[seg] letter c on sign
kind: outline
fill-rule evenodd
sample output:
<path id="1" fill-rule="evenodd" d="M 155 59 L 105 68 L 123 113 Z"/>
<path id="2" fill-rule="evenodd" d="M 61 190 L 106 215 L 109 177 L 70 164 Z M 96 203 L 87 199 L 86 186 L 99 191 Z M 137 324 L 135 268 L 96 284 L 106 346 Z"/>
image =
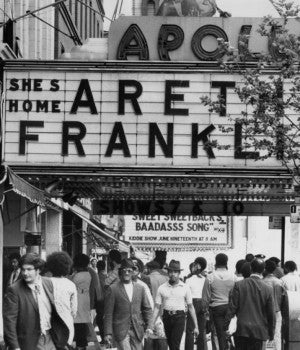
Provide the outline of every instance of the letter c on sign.
<path id="1" fill-rule="evenodd" d="M 225 42 L 228 42 L 228 38 L 227 35 L 224 30 L 217 26 L 211 25 L 204 25 L 197 30 L 193 36 L 191 44 L 193 53 L 197 56 L 196 57 L 203 61 L 211 61 L 216 60 L 218 59 L 224 55 L 224 53 L 220 52 L 219 48 L 214 49 L 216 50 L 211 51 L 207 51 L 203 48 L 202 41 L 206 36 L 212 36 L 216 38 L 217 39 L 219 38 L 224 39 Z"/>

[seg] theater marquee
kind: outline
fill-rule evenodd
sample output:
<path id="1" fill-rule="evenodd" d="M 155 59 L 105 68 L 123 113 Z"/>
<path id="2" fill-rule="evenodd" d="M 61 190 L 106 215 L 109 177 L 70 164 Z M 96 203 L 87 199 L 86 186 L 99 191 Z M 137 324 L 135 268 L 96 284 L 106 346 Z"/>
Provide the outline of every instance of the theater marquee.
<path id="1" fill-rule="evenodd" d="M 253 159 L 257 154 L 253 151 L 243 149 L 243 137 L 241 127 L 234 122 L 244 108 L 234 90 L 241 78 L 223 73 L 204 70 L 183 71 L 174 69 L 166 71 L 156 70 L 133 70 L 125 64 L 123 68 L 107 69 L 103 68 L 75 69 L 70 68 L 66 70 L 42 68 L 15 70 L 11 68 L 5 72 L 5 108 L 4 160 L 10 164 L 48 164 L 86 166 L 127 166 L 134 167 L 147 166 L 199 168 L 220 167 L 271 167 L 280 165 L 274 158 L 258 162 Z M 219 115 L 211 113 L 200 102 L 201 96 L 209 96 L 216 100 L 220 92 L 226 98 L 226 107 Z M 215 149 L 207 142 L 217 140 L 220 145 L 228 145 L 227 149 Z M 230 118 L 226 117 L 226 113 L 230 114 Z"/>
<path id="2" fill-rule="evenodd" d="M 174 251 L 179 250 L 194 251 L 216 249 L 228 249 L 232 247 L 232 229 L 231 218 L 224 216 L 210 216 L 188 215 L 135 215 L 125 217 L 125 239 L 131 243 L 136 249 L 149 251 L 162 250 Z"/>

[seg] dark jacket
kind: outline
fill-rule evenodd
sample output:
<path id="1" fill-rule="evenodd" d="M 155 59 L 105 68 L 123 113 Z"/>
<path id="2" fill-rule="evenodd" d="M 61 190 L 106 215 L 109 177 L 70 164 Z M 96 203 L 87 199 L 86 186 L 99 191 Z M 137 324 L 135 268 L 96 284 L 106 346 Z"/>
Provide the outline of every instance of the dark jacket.
<path id="1" fill-rule="evenodd" d="M 133 282 L 133 293 L 132 302 L 130 302 L 125 289 L 121 282 L 118 282 L 111 285 L 108 289 L 105 295 L 104 310 L 104 335 L 113 335 L 116 341 L 119 342 L 125 338 L 129 330 L 130 325 L 131 323 L 138 339 L 142 341 L 144 334 L 144 329 L 149 327 L 152 316 L 152 310 L 147 296 L 145 292 L 145 288 L 141 285 L 137 283 Z"/>
<path id="2" fill-rule="evenodd" d="M 257 276 L 252 276 L 243 280 L 236 282 L 232 291 L 229 305 L 229 309 L 226 317 L 224 329 L 227 330 L 231 319 L 235 314 L 237 317 L 237 325 L 236 336 L 240 336 L 249 338 L 253 338 L 261 340 L 273 339 L 275 327 L 275 314 L 272 288 L 269 286 L 261 279 Z"/>
<path id="3" fill-rule="evenodd" d="M 88 267 L 88 272 L 90 273 L 91 277 L 91 282 L 89 290 L 90 296 L 90 308 L 92 309 L 96 309 L 99 302 L 104 299 L 104 296 L 102 292 L 98 275 L 91 267 Z"/>
<path id="4" fill-rule="evenodd" d="M 9 349 L 19 348 L 22 350 L 32 350 L 36 348 L 40 335 L 40 321 L 38 307 L 37 303 L 34 298 L 31 290 L 23 279 L 21 279 L 8 288 L 8 290 L 4 300 L 3 310 L 4 330 L 4 339 Z M 52 307 L 51 326 L 50 334 L 54 343 L 58 349 L 62 349 L 67 345 L 69 333 L 68 328 L 58 315 L 54 306 L 53 293 L 53 286 L 51 280 L 45 277 L 42 277 L 42 281 L 44 289 L 50 301 Z"/>

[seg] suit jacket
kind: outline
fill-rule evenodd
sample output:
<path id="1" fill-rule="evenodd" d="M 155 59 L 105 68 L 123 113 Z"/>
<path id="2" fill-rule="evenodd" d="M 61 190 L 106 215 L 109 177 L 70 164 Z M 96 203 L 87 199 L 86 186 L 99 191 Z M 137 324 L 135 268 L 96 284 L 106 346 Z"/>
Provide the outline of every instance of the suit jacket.
<path id="1" fill-rule="evenodd" d="M 131 323 L 138 339 L 142 341 L 144 334 L 144 329 L 149 327 L 152 316 L 152 310 L 149 301 L 145 292 L 145 288 L 137 283 L 133 282 L 133 293 L 132 302 L 130 302 L 125 289 L 122 283 L 120 282 L 111 285 L 108 289 L 105 296 L 104 309 L 104 335 L 113 335 L 114 339 L 118 342 L 122 341 L 126 336 L 129 330 L 130 325 Z"/>
<path id="2" fill-rule="evenodd" d="M 236 282 L 232 291 L 229 304 L 229 308 L 225 322 L 225 329 L 228 329 L 231 318 L 235 315 L 237 315 L 237 326 L 236 335 L 251 338 L 262 340 L 273 339 L 275 327 L 275 312 L 273 296 L 273 291 L 271 287 L 267 285 L 264 281 L 257 276 L 252 276 L 243 280 Z"/>
<path id="3" fill-rule="evenodd" d="M 4 338 L 7 346 L 10 349 L 20 348 L 22 350 L 30 350 L 35 349 L 41 332 L 40 327 L 40 322 L 38 306 L 35 300 L 31 290 L 23 279 L 21 279 L 8 288 L 8 290 L 4 300 L 3 310 L 4 330 Z M 67 327 L 58 315 L 54 306 L 53 293 L 53 286 L 51 280 L 48 278 L 42 277 L 43 286 L 52 306 L 51 326 L 52 328 L 50 332 L 57 349 L 63 349 L 68 340 L 69 331 Z"/>

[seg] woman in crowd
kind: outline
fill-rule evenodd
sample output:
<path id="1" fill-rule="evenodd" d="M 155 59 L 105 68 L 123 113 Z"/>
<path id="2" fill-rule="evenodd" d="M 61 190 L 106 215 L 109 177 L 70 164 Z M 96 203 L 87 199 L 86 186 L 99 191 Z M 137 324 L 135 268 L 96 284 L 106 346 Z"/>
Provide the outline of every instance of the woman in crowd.
<path id="1" fill-rule="evenodd" d="M 73 341 L 74 335 L 74 318 L 76 317 L 77 309 L 77 293 L 75 284 L 65 277 L 70 274 L 71 268 L 73 263 L 71 257 L 65 252 L 61 251 L 59 252 L 55 252 L 48 256 L 46 266 L 47 264 L 47 269 L 52 275 L 51 279 L 53 283 L 54 293 L 54 301 L 56 309 L 59 315 L 68 327 L 69 331 L 69 336 L 68 343 L 71 347 Z"/>
<path id="2" fill-rule="evenodd" d="M 74 322 L 75 332 L 75 339 L 76 345 L 78 350 L 85 350 L 88 344 L 87 338 L 89 333 L 89 323 L 91 322 L 90 307 L 90 293 L 91 275 L 88 270 L 89 261 L 89 257 L 84 254 L 79 254 L 74 258 L 73 262 L 73 266 L 74 272 L 71 277 L 71 279 L 75 284 L 77 289 L 78 299 L 78 308 L 77 315 Z"/>

